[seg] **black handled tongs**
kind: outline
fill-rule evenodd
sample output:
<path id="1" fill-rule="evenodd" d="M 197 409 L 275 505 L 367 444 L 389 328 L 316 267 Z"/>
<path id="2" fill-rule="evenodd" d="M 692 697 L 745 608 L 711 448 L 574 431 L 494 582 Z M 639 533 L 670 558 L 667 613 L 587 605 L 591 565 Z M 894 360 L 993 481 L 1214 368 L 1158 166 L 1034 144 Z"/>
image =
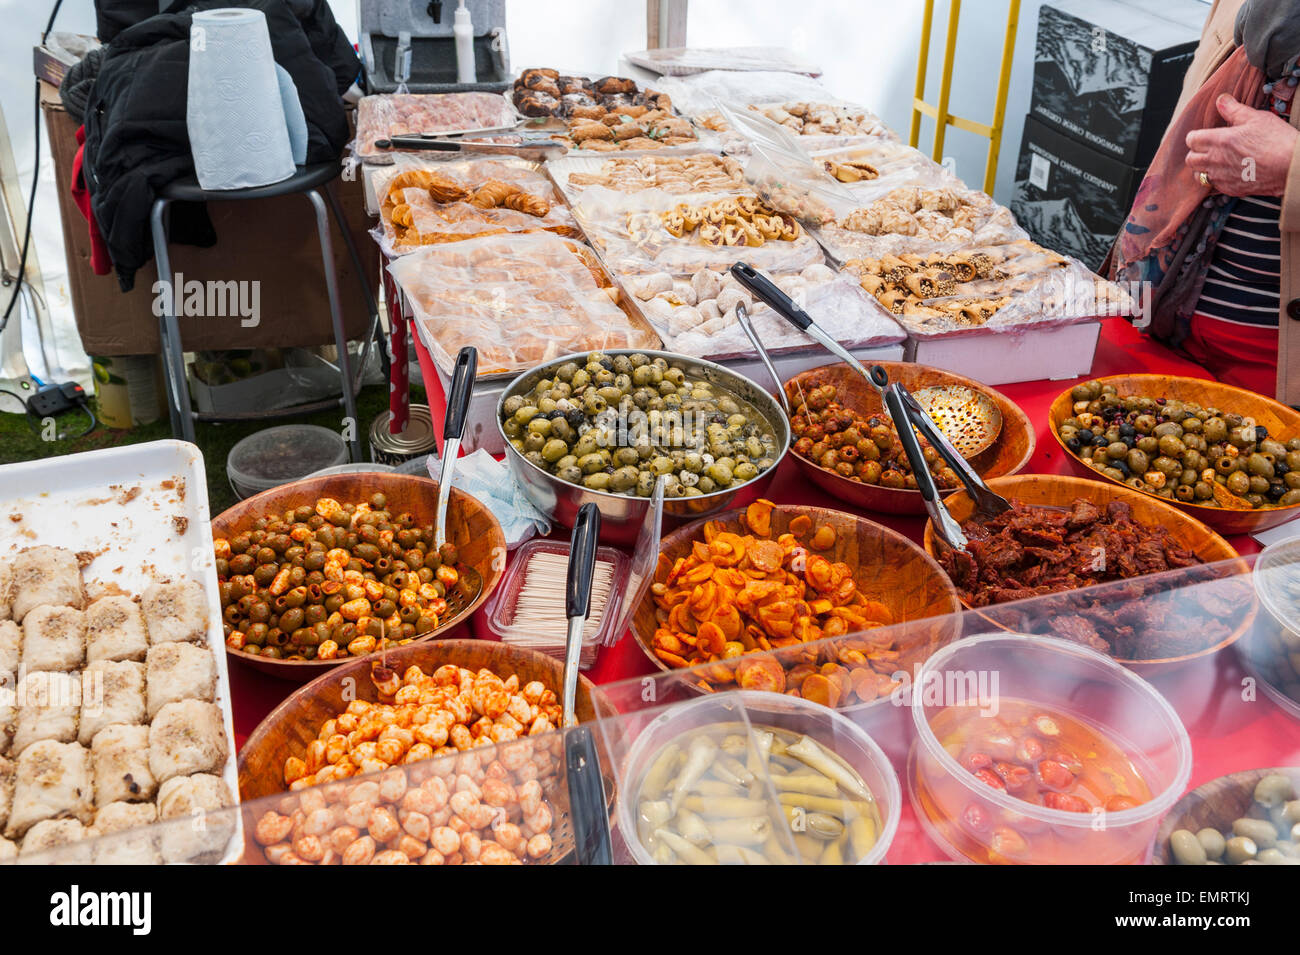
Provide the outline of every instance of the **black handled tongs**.
<path id="1" fill-rule="evenodd" d="M 548 138 L 523 136 L 521 143 L 497 143 L 463 140 L 446 135 L 408 134 L 375 140 L 374 144 L 377 149 L 388 150 L 413 150 L 458 153 L 513 156 L 538 161 L 562 157 L 567 151 L 567 147 Z"/>
<path id="2" fill-rule="evenodd" d="M 574 833 L 576 861 L 582 865 L 612 865 L 612 849 L 602 771 L 591 728 L 578 724 L 576 713 L 576 699 L 583 634 L 589 613 L 600 526 L 600 514 L 595 502 L 588 502 L 580 508 L 573 530 L 566 583 L 566 612 L 568 627 L 562 692 L 563 730 L 565 734 L 566 775 L 569 792 L 571 825 Z"/>
<path id="3" fill-rule="evenodd" d="M 968 540 L 943 503 L 914 432 L 920 431 L 963 482 L 979 512 L 994 515 L 1011 509 L 1010 503 L 988 487 L 903 385 L 889 382 L 887 373 L 878 365 L 868 370 L 769 279 L 744 262 L 731 266 L 731 272 L 744 287 L 794 326 L 804 332 L 863 376 L 879 393 L 899 435 L 930 517 L 940 537 L 953 548 L 964 551 Z M 742 326 L 765 359 L 764 349 L 745 321 Z"/>

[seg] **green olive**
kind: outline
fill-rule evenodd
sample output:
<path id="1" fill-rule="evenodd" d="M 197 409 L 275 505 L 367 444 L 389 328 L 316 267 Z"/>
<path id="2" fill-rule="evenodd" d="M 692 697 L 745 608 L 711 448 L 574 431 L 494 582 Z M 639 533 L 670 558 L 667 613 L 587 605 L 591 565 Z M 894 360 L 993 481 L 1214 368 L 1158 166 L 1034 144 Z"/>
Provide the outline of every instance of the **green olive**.
<path id="1" fill-rule="evenodd" d="M 1195 834 L 1185 829 L 1180 829 L 1172 833 L 1170 837 L 1170 849 L 1176 861 L 1182 865 L 1204 865 L 1207 860 L 1207 852 Z"/>
<path id="2" fill-rule="evenodd" d="M 1265 776 L 1256 784 L 1253 795 L 1256 802 L 1266 808 L 1273 808 L 1287 803 L 1295 798 L 1296 792 L 1294 785 L 1288 776 L 1278 773 L 1274 773 Z M 1295 821 L 1300 821 L 1299 817 Z"/>
<path id="3" fill-rule="evenodd" d="M 1196 836 L 1202 847 L 1207 858 L 1216 860 L 1222 857 L 1225 850 L 1226 840 L 1222 833 L 1215 829 L 1207 827 L 1200 830 Z"/>
<path id="4" fill-rule="evenodd" d="M 1248 818 L 1241 818 L 1233 821 L 1232 830 L 1235 836 L 1244 838 L 1253 842 L 1258 849 L 1265 849 L 1273 847 L 1277 841 L 1277 833 L 1275 827 L 1267 820 Z"/>
<path id="5" fill-rule="evenodd" d="M 1227 488 L 1233 493 L 1239 495 L 1244 495 L 1250 492 L 1250 480 L 1245 471 L 1235 470 L 1227 477 L 1226 484 Z"/>
<path id="6" fill-rule="evenodd" d="M 541 451 L 543 459 L 549 463 L 554 463 L 564 457 L 568 452 L 568 447 L 563 440 L 552 438 L 546 442 Z"/>
<path id="7" fill-rule="evenodd" d="M 603 471 L 587 474 L 582 480 L 583 485 L 594 490 L 605 490 L 609 488 L 611 476 Z"/>
<path id="8" fill-rule="evenodd" d="M 1235 836 L 1226 840 L 1224 859 L 1230 864 L 1240 864 L 1254 859 L 1258 851 L 1256 844 L 1250 838 Z"/>

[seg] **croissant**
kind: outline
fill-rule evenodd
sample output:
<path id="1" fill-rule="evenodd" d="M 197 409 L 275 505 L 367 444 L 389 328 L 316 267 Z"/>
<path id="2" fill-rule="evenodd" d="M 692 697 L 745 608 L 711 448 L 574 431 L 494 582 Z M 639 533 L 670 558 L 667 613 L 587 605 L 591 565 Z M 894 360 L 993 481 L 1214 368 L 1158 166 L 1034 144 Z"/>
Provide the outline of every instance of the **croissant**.
<path id="1" fill-rule="evenodd" d="M 507 208 L 540 218 L 546 216 L 550 211 L 550 203 L 542 197 L 536 196 L 521 189 L 517 189 L 506 195 L 501 204 Z"/>
<path id="2" fill-rule="evenodd" d="M 489 179 L 480 185 L 469 199 L 469 204 L 480 209 L 490 209 L 501 205 L 508 195 L 518 191 L 517 187 L 499 180 Z"/>

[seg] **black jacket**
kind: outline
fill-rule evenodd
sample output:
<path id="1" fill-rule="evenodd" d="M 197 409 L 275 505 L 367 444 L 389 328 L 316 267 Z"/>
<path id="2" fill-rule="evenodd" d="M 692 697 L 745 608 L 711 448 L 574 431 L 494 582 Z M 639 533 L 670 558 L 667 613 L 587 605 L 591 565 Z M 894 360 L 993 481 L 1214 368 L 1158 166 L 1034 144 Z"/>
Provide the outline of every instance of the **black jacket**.
<path id="1" fill-rule="evenodd" d="M 194 171 L 186 123 L 190 28 L 193 11 L 236 6 L 260 9 L 266 16 L 274 57 L 295 82 L 308 127 L 307 164 L 338 160 L 350 134 L 340 95 L 355 79 L 361 65 L 323 0 L 199 0 L 193 3 L 175 2 L 168 10 L 123 29 L 109 44 L 97 80 L 87 102 L 84 164 L 94 213 L 124 292 L 133 288 L 135 272 L 153 257 L 148 215 L 160 188 Z M 206 214 L 178 209 L 173 218 L 173 240 L 209 245 L 216 241 Z M 294 7 L 310 9 L 300 21 Z"/>

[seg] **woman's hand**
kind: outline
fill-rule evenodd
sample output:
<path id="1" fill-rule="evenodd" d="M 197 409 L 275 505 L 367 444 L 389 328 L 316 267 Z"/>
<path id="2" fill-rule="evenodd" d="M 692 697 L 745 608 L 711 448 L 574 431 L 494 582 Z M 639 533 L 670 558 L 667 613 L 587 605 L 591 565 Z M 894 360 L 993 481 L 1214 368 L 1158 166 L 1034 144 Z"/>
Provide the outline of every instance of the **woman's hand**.
<path id="1" fill-rule="evenodd" d="M 1246 106 L 1225 93 L 1216 100 L 1216 108 L 1229 125 L 1225 127 L 1193 131 L 1186 136 L 1186 144 L 1189 151 L 1185 161 L 1194 174 L 1206 173 L 1214 190 L 1230 196 L 1280 196 L 1284 193 L 1299 131 L 1275 113 Z"/>

